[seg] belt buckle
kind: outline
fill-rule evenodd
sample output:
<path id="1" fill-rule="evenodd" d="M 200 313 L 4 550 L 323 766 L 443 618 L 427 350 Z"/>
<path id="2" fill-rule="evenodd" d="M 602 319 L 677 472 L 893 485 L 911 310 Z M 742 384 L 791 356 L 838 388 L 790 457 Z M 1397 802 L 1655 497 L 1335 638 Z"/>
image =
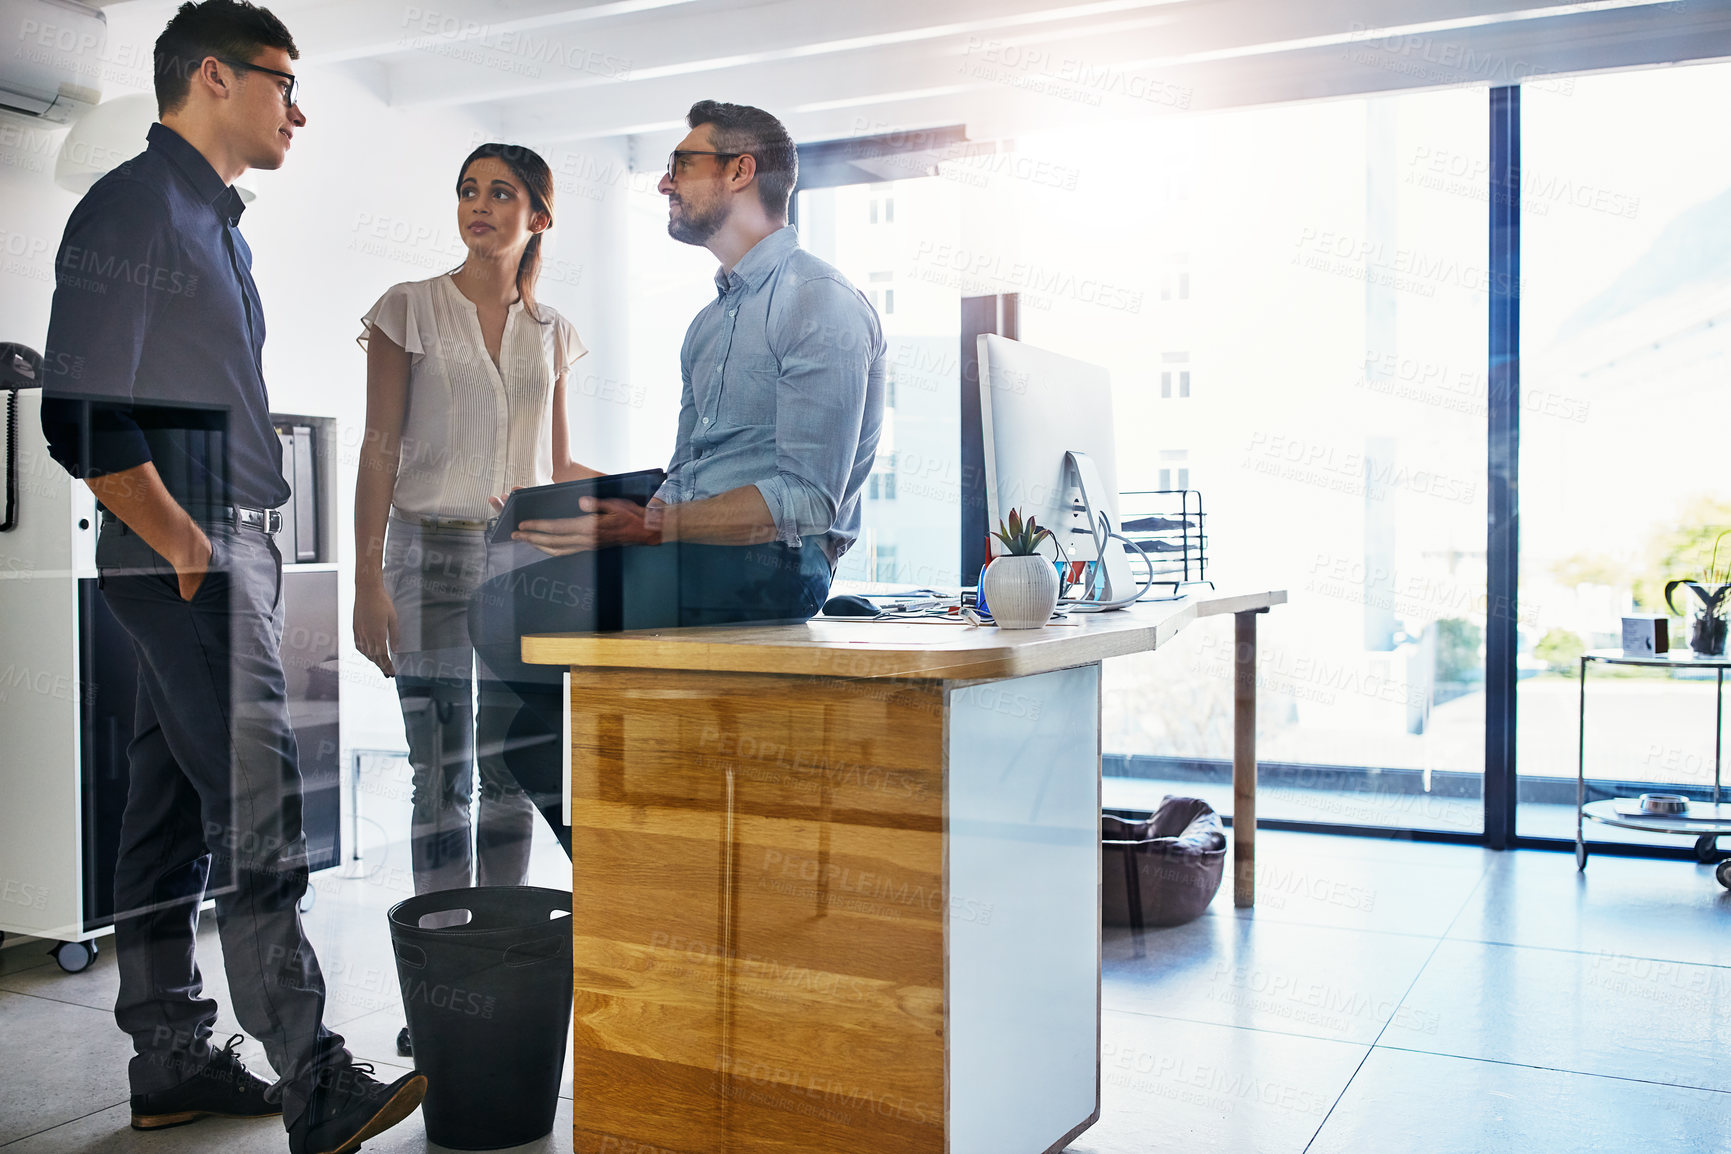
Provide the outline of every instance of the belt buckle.
<path id="1" fill-rule="evenodd" d="M 282 515 L 279 509 L 265 510 L 265 533 L 273 535 L 281 531 L 282 525 Z"/>

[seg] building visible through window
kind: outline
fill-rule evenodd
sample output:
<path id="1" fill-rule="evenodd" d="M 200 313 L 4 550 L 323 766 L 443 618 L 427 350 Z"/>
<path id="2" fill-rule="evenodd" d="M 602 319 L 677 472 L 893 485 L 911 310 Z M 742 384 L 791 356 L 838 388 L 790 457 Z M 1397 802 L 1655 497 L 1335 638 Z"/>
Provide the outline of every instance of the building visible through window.
<path id="1" fill-rule="evenodd" d="M 1162 354 L 1162 366 L 1160 382 L 1162 398 L 1189 398 L 1191 377 L 1188 352 L 1168 352 Z"/>
<path id="2" fill-rule="evenodd" d="M 1188 450 L 1164 450 L 1159 453 L 1160 467 L 1158 472 L 1159 490 L 1190 489 L 1190 472 L 1188 466 Z"/>
<path id="3" fill-rule="evenodd" d="M 1167 254 L 1162 262 L 1160 294 L 1162 301 L 1188 300 L 1190 296 L 1189 254 L 1185 252 Z"/>
<path id="4" fill-rule="evenodd" d="M 896 500 L 896 478 L 897 454 L 893 449 L 887 452 L 880 451 L 874 464 L 874 470 L 868 477 L 866 489 L 868 500 Z"/>
<path id="5" fill-rule="evenodd" d="M 892 315 L 894 311 L 894 289 L 890 286 L 894 279 L 894 271 L 873 271 L 869 277 L 870 289 L 868 294 L 873 307 L 884 315 Z"/>

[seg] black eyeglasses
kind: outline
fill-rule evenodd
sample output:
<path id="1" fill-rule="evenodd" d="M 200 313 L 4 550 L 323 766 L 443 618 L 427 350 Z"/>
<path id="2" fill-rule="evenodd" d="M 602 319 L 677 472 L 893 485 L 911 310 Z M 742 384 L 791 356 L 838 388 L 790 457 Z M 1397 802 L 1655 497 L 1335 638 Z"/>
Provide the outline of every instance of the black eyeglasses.
<path id="1" fill-rule="evenodd" d="M 283 92 L 284 106 L 293 107 L 298 104 L 299 88 L 298 77 L 292 74 L 245 62 L 226 58 L 216 57 L 220 61 L 234 68 L 267 73 L 284 79 L 289 82 Z"/>
<path id="2" fill-rule="evenodd" d="M 683 158 L 698 156 L 712 156 L 731 159 L 750 154 L 739 152 L 725 152 L 698 150 L 676 150 L 669 154 L 666 170 L 666 175 L 671 177 L 677 176 L 683 163 Z"/>

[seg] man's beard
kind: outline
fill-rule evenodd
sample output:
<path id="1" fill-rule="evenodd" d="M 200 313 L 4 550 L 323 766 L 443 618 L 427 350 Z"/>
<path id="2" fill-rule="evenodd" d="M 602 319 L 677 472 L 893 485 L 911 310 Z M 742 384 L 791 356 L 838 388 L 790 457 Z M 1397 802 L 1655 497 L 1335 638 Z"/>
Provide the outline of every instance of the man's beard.
<path id="1" fill-rule="evenodd" d="M 678 203 L 683 212 L 678 216 L 670 215 L 667 232 L 674 240 L 693 245 L 703 245 L 717 232 L 727 219 L 726 205 L 719 203 L 712 204 L 706 213 L 694 213 L 688 203 L 682 200 Z"/>

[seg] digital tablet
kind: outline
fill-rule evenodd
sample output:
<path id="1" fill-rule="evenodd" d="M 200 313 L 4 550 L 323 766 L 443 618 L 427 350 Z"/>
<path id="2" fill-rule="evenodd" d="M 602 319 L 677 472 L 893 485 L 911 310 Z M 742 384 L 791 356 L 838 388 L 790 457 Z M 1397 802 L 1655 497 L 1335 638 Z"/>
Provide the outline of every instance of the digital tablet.
<path id="1" fill-rule="evenodd" d="M 495 544 L 507 542 L 523 521 L 574 517 L 585 515 L 579 504 L 581 497 L 623 498 L 644 506 L 666 480 L 666 473 L 658 468 L 622 474 L 607 475 L 561 483 L 518 489 L 510 494 L 488 537 Z"/>

